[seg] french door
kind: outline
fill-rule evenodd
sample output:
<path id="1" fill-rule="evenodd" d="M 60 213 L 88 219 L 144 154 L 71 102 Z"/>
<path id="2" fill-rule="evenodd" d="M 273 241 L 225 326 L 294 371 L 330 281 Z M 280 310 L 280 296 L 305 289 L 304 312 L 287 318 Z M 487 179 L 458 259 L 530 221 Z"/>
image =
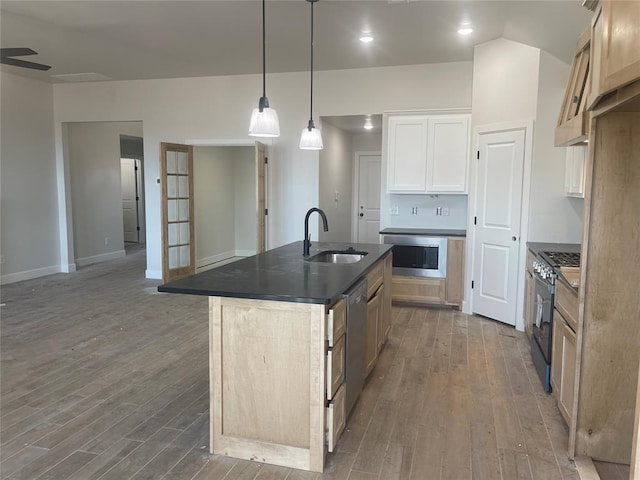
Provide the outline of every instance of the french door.
<path id="1" fill-rule="evenodd" d="M 161 146 L 160 169 L 161 173 L 162 231 L 162 249 L 163 279 L 164 283 L 184 277 L 195 273 L 194 213 L 193 190 L 193 146 L 162 142 Z"/>

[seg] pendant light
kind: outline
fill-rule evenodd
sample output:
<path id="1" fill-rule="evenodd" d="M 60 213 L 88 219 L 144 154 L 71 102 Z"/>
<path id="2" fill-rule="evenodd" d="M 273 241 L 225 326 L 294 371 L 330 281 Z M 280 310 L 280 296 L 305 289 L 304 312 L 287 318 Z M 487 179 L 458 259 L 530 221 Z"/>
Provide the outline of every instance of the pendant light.
<path id="1" fill-rule="evenodd" d="M 323 143 L 320 130 L 315 127 L 313 120 L 313 37 L 313 28 L 314 24 L 313 19 L 313 4 L 319 0 L 305 0 L 311 4 L 311 48 L 310 89 L 310 118 L 307 127 L 302 130 L 299 147 L 305 150 L 323 150 Z"/>
<path id="2" fill-rule="evenodd" d="M 249 131 L 249 136 L 262 137 L 280 137 L 280 130 L 278 116 L 276 110 L 270 108 L 268 99 L 266 96 L 266 59 L 265 18 L 265 0 L 262 0 L 262 24 L 263 70 L 263 93 L 259 100 L 259 107 L 254 109 L 251 116 Z"/>

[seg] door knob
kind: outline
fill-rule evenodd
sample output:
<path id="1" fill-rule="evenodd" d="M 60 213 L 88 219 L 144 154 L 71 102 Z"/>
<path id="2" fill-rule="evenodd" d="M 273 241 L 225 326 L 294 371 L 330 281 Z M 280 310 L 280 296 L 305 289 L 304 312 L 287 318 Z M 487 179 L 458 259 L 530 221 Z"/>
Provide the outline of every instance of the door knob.
<path id="1" fill-rule="evenodd" d="M 359 216 L 362 217 L 365 215 L 362 213 L 360 213 Z"/>
<path id="2" fill-rule="evenodd" d="M 512 241 L 515 241 L 513 242 L 517 241 L 517 237 L 516 236 L 512 236 Z"/>

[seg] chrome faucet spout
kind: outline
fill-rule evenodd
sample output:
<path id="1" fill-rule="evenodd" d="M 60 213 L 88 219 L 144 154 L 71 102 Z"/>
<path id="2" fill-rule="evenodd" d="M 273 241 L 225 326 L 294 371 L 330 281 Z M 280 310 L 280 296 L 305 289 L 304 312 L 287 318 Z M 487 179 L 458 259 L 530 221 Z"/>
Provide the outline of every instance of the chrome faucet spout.
<path id="1" fill-rule="evenodd" d="M 309 230 L 309 219 L 310 215 L 314 212 L 318 212 L 322 219 L 324 232 L 328 232 L 328 223 L 327 218 L 325 214 L 321 209 L 315 207 L 308 210 L 305 217 L 304 224 L 304 231 L 303 252 L 303 256 L 308 257 L 311 244 Z"/>

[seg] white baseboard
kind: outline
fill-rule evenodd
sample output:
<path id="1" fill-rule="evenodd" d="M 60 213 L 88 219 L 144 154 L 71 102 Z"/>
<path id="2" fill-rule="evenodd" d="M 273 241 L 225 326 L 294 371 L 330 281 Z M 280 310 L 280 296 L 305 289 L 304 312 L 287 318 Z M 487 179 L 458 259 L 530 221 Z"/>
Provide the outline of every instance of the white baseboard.
<path id="1" fill-rule="evenodd" d="M 76 263 L 73 263 L 69 264 L 63 264 L 61 267 L 61 272 L 64 273 L 71 273 L 76 272 Z"/>
<path id="2" fill-rule="evenodd" d="M 235 250 L 231 250 L 225 252 L 207 257 L 196 259 L 196 269 L 198 269 L 212 265 L 222 261 L 226 260 L 235 256 Z"/>
<path id="3" fill-rule="evenodd" d="M 146 271 L 145 269 L 145 278 L 150 279 L 157 279 L 162 280 L 162 271 L 158 270 L 151 270 L 147 269 Z"/>
<path id="4" fill-rule="evenodd" d="M 235 256 L 240 257 L 249 257 L 257 254 L 255 250 L 235 250 Z"/>
<path id="5" fill-rule="evenodd" d="M 4 274 L 0 276 L 0 284 L 4 285 L 21 281 L 28 280 L 41 277 L 58 273 L 61 273 L 60 265 L 55 265 L 36 269 L 13 273 L 8 274 Z"/>
<path id="6" fill-rule="evenodd" d="M 97 263 L 99 263 L 116 259 L 121 258 L 126 256 L 125 250 L 116 251 L 107 253 L 93 256 L 81 258 L 77 258 L 75 262 L 79 266 L 85 266 Z"/>

